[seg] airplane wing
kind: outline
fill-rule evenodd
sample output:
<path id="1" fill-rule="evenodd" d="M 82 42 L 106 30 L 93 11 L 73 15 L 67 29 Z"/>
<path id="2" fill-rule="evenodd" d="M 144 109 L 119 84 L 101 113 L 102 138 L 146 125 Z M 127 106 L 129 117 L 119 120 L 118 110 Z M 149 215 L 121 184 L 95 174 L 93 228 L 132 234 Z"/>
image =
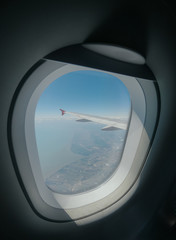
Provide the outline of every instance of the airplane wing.
<path id="1" fill-rule="evenodd" d="M 120 130 L 126 130 L 127 128 L 127 124 L 123 123 L 121 123 L 117 118 L 117 120 L 104 117 L 95 116 L 91 115 L 84 114 L 72 112 L 68 112 L 62 109 L 60 109 L 62 116 L 65 114 L 70 114 L 76 117 L 78 119 L 75 121 L 84 122 L 93 122 L 103 124 L 106 126 L 101 129 L 101 130 L 106 131 Z"/>

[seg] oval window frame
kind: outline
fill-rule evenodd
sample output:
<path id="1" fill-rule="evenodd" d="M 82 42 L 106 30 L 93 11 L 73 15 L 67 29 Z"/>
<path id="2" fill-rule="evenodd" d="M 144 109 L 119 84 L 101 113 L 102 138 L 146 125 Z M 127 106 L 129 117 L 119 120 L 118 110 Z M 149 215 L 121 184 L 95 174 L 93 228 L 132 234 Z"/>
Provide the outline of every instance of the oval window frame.
<path id="1" fill-rule="evenodd" d="M 56 61 L 45 60 L 36 70 L 32 72 L 21 89 L 16 100 L 13 112 L 11 126 L 11 138 L 16 164 L 26 192 L 32 204 L 40 215 L 48 219 L 56 221 L 67 221 L 85 218 L 89 216 L 97 214 L 97 217 L 103 214 L 103 210 L 107 211 L 109 209 L 121 200 L 127 201 L 124 198 L 131 189 L 132 193 L 135 189 L 134 185 L 138 177 L 146 158 L 152 136 L 157 118 L 157 95 L 154 82 L 143 79 L 105 71 L 103 71 L 115 76 L 124 82 L 128 80 L 132 87 L 127 86 L 131 96 L 132 101 L 133 111 L 128 131 L 127 144 L 128 146 L 129 137 L 134 129 L 135 122 L 140 118 L 142 124 L 135 127 L 140 128 L 140 133 L 138 134 L 135 151 L 131 162 L 125 163 L 129 166 L 125 176 L 118 185 L 113 183 L 114 188 L 110 190 L 109 186 L 106 182 L 107 192 L 99 188 L 99 192 L 90 191 L 82 194 L 78 194 L 74 196 L 49 194 L 41 189 L 42 181 L 42 173 L 39 165 L 39 161 L 34 161 L 35 157 L 30 153 L 36 152 L 36 144 L 34 139 L 35 131 L 33 127 L 34 121 L 33 114 L 38 98 L 48 84 L 58 78 L 58 71 L 61 75 L 73 70 L 88 69 L 100 71 L 103 70 L 94 69 L 71 64 L 64 63 Z M 139 102 L 141 103 L 139 96 L 134 100 L 135 96 L 134 80 L 136 82 L 140 90 L 140 94 L 142 97 L 143 104 L 139 107 Z M 128 155 L 132 156 L 131 152 L 128 150 L 124 150 L 124 154 L 127 151 Z M 152 104 L 150 107 L 151 101 L 151 94 L 152 96 Z M 137 116 L 134 114 L 137 110 Z M 36 92 L 39 88 L 40 92 Z M 134 134 L 132 137 L 134 141 Z M 34 131 L 31 131 L 32 127 Z"/>

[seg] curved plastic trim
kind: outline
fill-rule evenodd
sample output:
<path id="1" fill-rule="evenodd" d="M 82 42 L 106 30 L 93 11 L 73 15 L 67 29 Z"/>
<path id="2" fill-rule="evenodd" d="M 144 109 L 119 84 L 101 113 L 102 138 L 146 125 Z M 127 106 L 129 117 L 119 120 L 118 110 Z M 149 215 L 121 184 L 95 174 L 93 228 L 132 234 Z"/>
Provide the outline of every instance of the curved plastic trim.
<path id="1" fill-rule="evenodd" d="M 72 219 L 79 219 L 96 213 L 108 208 L 125 196 L 134 184 L 138 177 L 146 156 L 155 125 L 157 113 L 157 98 L 153 82 L 142 79 L 137 80 L 133 77 L 113 73 L 109 73 L 119 78 L 127 87 L 131 97 L 132 105 L 132 113 L 126 142 L 121 162 L 116 171 L 110 179 L 99 187 L 88 192 L 72 195 L 66 195 L 54 193 L 45 186 L 42 175 L 38 155 L 35 136 L 34 121 L 35 108 L 40 96 L 46 87 L 57 78 L 71 71 L 84 70 L 89 68 L 52 61 L 46 61 L 31 74 L 21 90 L 17 98 L 12 119 L 12 141 L 15 155 L 20 174 L 29 197 L 35 208 L 43 215 L 52 220 L 65 221 L 69 221 L 69 217 Z M 152 94 L 152 105 L 149 106 L 150 100 Z"/>

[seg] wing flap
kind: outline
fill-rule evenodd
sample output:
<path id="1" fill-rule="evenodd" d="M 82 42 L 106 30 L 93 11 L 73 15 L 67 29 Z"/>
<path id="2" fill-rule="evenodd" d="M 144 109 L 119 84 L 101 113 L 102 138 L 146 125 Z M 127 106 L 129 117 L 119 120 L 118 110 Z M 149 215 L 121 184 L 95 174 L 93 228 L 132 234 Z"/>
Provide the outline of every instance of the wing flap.
<path id="1" fill-rule="evenodd" d="M 91 120 L 85 119 L 78 119 L 75 121 L 82 122 L 93 122 Z"/>
<path id="2" fill-rule="evenodd" d="M 100 130 L 107 131 L 112 131 L 116 130 L 120 130 L 122 129 L 114 126 L 106 126 L 104 127 Z"/>

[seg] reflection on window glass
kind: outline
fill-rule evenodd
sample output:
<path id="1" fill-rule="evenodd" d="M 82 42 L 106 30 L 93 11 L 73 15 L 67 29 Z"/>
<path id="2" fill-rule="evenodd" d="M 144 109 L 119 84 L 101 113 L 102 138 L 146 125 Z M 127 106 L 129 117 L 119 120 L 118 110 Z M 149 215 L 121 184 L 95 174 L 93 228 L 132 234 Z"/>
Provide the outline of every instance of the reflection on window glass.
<path id="1" fill-rule="evenodd" d="M 74 194 L 84 192 L 95 188 L 109 179 L 117 168 L 120 162 L 125 142 L 131 110 L 131 103 L 128 91 L 124 84 L 116 77 L 106 73 L 96 71 L 82 70 L 68 73 L 58 78 L 47 87 L 40 97 L 36 108 L 35 117 L 35 129 L 36 139 L 40 163 L 44 180 L 47 187 L 53 191 L 62 194 Z"/>

